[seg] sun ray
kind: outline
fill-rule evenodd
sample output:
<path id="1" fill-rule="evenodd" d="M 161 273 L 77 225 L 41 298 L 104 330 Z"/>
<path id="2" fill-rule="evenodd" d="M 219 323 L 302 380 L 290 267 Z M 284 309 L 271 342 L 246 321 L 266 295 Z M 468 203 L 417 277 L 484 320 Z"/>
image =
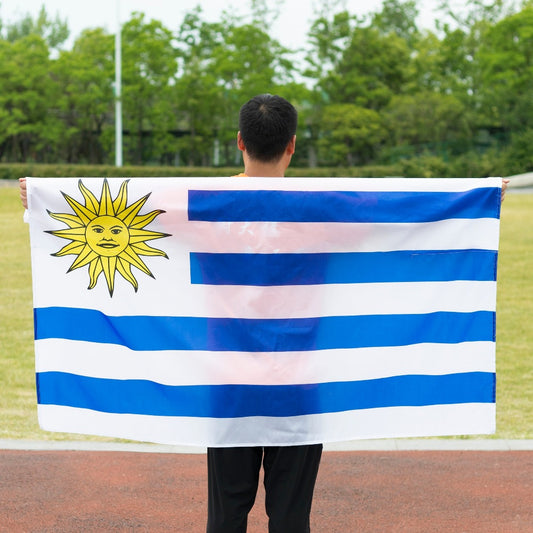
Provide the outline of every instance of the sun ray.
<path id="1" fill-rule="evenodd" d="M 101 216 L 105 215 L 114 216 L 116 212 L 114 211 L 112 198 L 109 186 L 107 179 L 104 179 L 104 181 L 99 207 L 98 215 Z"/>
<path id="2" fill-rule="evenodd" d="M 48 214 L 53 218 L 68 225 L 71 228 L 83 227 L 84 225 L 81 219 L 76 215 L 69 214 L 63 213 L 52 213 L 47 210 Z"/>
<path id="3" fill-rule="evenodd" d="M 75 228 L 60 230 L 50 230 L 44 231 L 58 237 L 84 243 L 86 242 L 85 230 L 84 226 L 80 228 Z"/>
<path id="4" fill-rule="evenodd" d="M 69 272 L 78 268 L 80 268 L 92 262 L 98 258 L 98 254 L 97 254 L 91 249 L 89 245 L 85 245 L 84 249 L 80 253 L 75 261 L 73 262 L 68 271 Z"/>
<path id="5" fill-rule="evenodd" d="M 130 225 L 130 229 L 141 229 L 145 226 L 150 223 L 159 215 L 166 212 L 162 210 L 156 210 L 142 216 L 137 216 Z"/>
<path id="6" fill-rule="evenodd" d="M 120 213 L 119 218 L 129 227 L 133 221 L 148 199 L 150 194 L 143 197 Z"/>
<path id="7" fill-rule="evenodd" d="M 74 241 L 64 246 L 60 251 L 59 251 L 50 255 L 57 257 L 61 257 L 67 255 L 78 255 L 87 244 L 83 243 Z"/>
<path id="8" fill-rule="evenodd" d="M 152 240 L 162 238 L 169 236 L 168 234 L 164 233 L 147 230 L 137 229 L 131 229 L 130 232 L 130 244 L 136 244 L 148 240 Z"/>
<path id="9" fill-rule="evenodd" d="M 84 225 L 86 225 L 95 218 L 96 214 L 92 212 L 84 206 L 66 194 L 64 192 L 63 195 L 66 201 L 79 217 Z"/>
<path id="10" fill-rule="evenodd" d="M 98 277 L 102 273 L 103 269 L 100 258 L 99 258 L 91 263 L 90 262 L 89 269 L 90 284 L 88 289 L 93 289 L 96 285 Z"/>
<path id="11" fill-rule="evenodd" d="M 138 255 L 155 256 L 162 256 L 168 258 L 167 254 L 163 251 L 152 247 L 143 242 L 139 242 L 141 243 L 131 245 L 131 249 L 135 251 Z"/>
<path id="12" fill-rule="evenodd" d="M 99 209 L 99 203 L 96 197 L 83 183 L 81 179 L 78 182 L 78 186 L 81 192 L 85 199 L 85 206 L 89 209 L 97 216 Z"/>
<path id="13" fill-rule="evenodd" d="M 131 265 L 119 257 L 117 264 L 117 269 L 120 274 L 128 281 L 132 284 L 136 293 L 138 289 L 138 283 L 131 271 Z"/>
<path id="14" fill-rule="evenodd" d="M 127 203 L 127 187 L 130 180 L 125 180 L 121 185 L 119 192 L 116 198 L 113 202 L 114 211 L 117 215 L 121 213 L 126 207 Z"/>
<path id="15" fill-rule="evenodd" d="M 120 258 L 136 267 L 143 272 L 153 278 L 153 274 L 151 272 L 138 255 L 130 247 L 122 252 L 119 256 Z"/>
<path id="16" fill-rule="evenodd" d="M 95 288 L 100 275 L 104 273 L 109 295 L 113 298 L 117 271 L 137 292 L 139 284 L 132 270 L 132 266 L 154 279 L 153 274 L 140 256 L 169 258 L 164 251 L 149 246 L 146 241 L 170 236 L 169 234 L 143 229 L 165 211 L 156 209 L 145 214 L 139 214 L 149 198 L 148 194 L 128 206 L 128 180 L 123 181 L 115 199 L 113 199 L 108 180 L 104 179 L 100 195 L 100 199 L 79 180 L 78 186 L 84 200 L 84 205 L 66 194 L 61 193 L 74 213 L 53 213 L 48 211 L 50 217 L 65 224 L 68 228 L 46 232 L 59 238 L 71 240 L 68 244 L 52 255 L 56 257 L 71 255 L 77 256 L 67 272 L 88 266 L 89 282 L 88 290 Z"/>
<path id="17" fill-rule="evenodd" d="M 101 262 L 103 270 L 107 283 L 110 296 L 112 296 L 114 291 L 115 272 L 116 270 L 117 257 L 100 257 Z"/>

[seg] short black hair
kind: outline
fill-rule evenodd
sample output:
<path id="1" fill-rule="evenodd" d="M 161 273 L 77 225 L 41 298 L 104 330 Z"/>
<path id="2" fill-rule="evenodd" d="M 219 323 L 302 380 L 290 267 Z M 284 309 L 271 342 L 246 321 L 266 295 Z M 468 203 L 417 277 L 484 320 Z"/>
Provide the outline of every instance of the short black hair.
<path id="1" fill-rule="evenodd" d="M 242 140 L 250 157 L 265 162 L 272 162 L 280 159 L 292 138 L 296 134 L 297 124 L 297 112 L 293 105 L 280 96 L 268 94 L 261 94 L 253 98 L 241 107 L 239 118 L 239 128 Z"/>

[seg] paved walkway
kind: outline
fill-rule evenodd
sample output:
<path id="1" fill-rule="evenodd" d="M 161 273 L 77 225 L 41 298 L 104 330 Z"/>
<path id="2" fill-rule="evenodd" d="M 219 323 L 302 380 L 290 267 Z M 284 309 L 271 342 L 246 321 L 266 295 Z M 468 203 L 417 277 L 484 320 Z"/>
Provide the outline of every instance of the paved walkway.
<path id="1" fill-rule="evenodd" d="M 325 444 L 324 451 L 533 451 L 533 440 L 523 439 L 426 438 L 401 438 L 392 439 L 358 440 Z M 0 439 L 0 454 L 4 450 L 49 451 L 104 451 L 127 452 L 202 454 L 206 452 L 204 447 L 160 445 L 156 444 L 128 442 L 79 441 L 4 439 Z"/>
<path id="2" fill-rule="evenodd" d="M 363 441 L 342 444 L 351 451 L 333 451 L 337 446 L 328 446 L 323 458 L 316 489 L 312 517 L 312 533 L 371 533 L 382 532 L 429 533 L 434 532 L 533 533 L 533 447 L 531 441 L 516 441 L 444 439 L 400 439 L 383 441 Z M 151 533 L 167 532 L 200 533 L 205 531 L 206 486 L 205 457 L 201 448 L 196 449 L 134 444 L 15 441 L 0 441 L 0 533 L 136 532 Z M 260 488 L 256 504 L 250 515 L 249 533 L 267 532 L 267 522 L 263 508 L 264 491 Z"/>

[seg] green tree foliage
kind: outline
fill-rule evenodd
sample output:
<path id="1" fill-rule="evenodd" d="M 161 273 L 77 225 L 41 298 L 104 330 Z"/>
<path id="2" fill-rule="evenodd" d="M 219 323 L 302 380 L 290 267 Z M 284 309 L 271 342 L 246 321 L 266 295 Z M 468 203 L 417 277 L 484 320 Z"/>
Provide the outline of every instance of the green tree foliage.
<path id="1" fill-rule="evenodd" d="M 358 18 L 345 11 L 332 14 L 329 8 L 329 1 L 326 0 L 318 17 L 312 24 L 308 34 L 310 49 L 306 58 L 308 66 L 304 73 L 316 85 L 326 78 L 337 66 L 342 60 L 344 54 L 349 44 L 352 33 L 360 22 Z M 321 100 L 329 100 L 329 94 L 319 86 L 316 87 L 321 93 Z"/>
<path id="2" fill-rule="evenodd" d="M 528 128 L 512 135 L 511 141 L 504 154 L 506 159 L 505 163 L 508 170 L 508 175 L 510 175 L 533 171 L 533 152 L 531 148 L 533 144 L 533 128 Z"/>
<path id="3" fill-rule="evenodd" d="M 175 78 L 177 71 L 177 54 L 173 44 L 173 34 L 161 22 L 153 20 L 146 22 L 143 14 L 137 13 L 122 27 L 122 90 L 124 126 L 127 136 L 125 136 L 125 160 L 137 164 L 154 159 L 161 162 L 168 153 L 175 151 L 171 132 L 177 128 L 171 98 L 171 83 Z"/>
<path id="4" fill-rule="evenodd" d="M 484 23 L 493 24 L 505 16 L 512 12 L 512 4 L 504 0 L 467 0 L 463 2 L 458 2 L 455 0 L 441 0 L 438 9 L 444 17 L 444 21 L 436 20 L 437 26 L 444 28 L 448 27 L 453 23 L 464 30 L 475 31 L 480 23 Z"/>
<path id="5" fill-rule="evenodd" d="M 505 0 L 493 0 L 489 2 L 482 0 L 468 0 L 463 3 L 453 3 L 449 0 L 442 0 L 440 9 L 444 16 L 445 22 L 439 24 L 444 34 L 440 48 L 440 68 L 442 76 L 441 83 L 445 91 L 453 93 L 467 105 L 473 107 L 478 107 L 481 73 L 482 68 L 478 61 L 479 49 L 488 38 L 487 32 L 503 15 L 505 11 Z M 452 20 L 451 24 L 445 20 Z"/>
<path id="6" fill-rule="evenodd" d="M 478 56 L 480 75 L 480 83 L 482 87 L 482 111 L 486 121 L 496 125 L 501 125 L 506 131 L 521 131 L 530 127 L 533 114 L 533 99 L 530 94 L 533 87 L 533 4 L 513 15 L 506 17 L 489 28 L 479 50 Z"/>
<path id="7" fill-rule="evenodd" d="M 312 50 L 308 60 L 312 67 L 308 74 L 317 78 L 314 106 L 319 110 L 314 117 L 315 123 L 312 128 L 318 141 L 320 161 L 348 164 L 367 162 L 375 157 L 385 136 L 381 118 L 378 113 L 386 107 L 393 96 L 404 91 L 412 71 L 409 47 L 407 41 L 396 33 L 396 26 L 405 25 L 406 32 L 411 32 L 412 26 L 406 22 L 411 15 L 396 18 L 398 2 L 391 0 L 384 6 L 385 11 L 374 16 L 370 23 L 352 16 L 346 11 L 331 16 L 326 13 L 315 22 L 310 31 Z"/>
<path id="8" fill-rule="evenodd" d="M 469 125 L 467 120 L 465 106 L 453 95 L 432 92 L 400 95 L 393 97 L 383 115 L 392 136 L 392 145 L 396 146 L 409 145 L 422 148 L 431 144 L 457 143 L 464 147 L 464 141 L 470 137 Z"/>
<path id="9" fill-rule="evenodd" d="M 59 133 L 58 158 L 68 162 L 85 162 L 102 164 L 108 159 L 109 143 L 104 144 L 104 131 L 113 118 L 113 91 L 112 82 L 114 75 L 113 50 L 113 37 L 105 33 L 103 29 L 99 29 L 85 30 L 76 41 L 71 51 L 63 51 L 53 65 L 53 74 L 59 86 L 63 88 L 56 103 L 56 111 L 61 118 L 64 126 Z"/>
<path id="10" fill-rule="evenodd" d="M 416 21 L 418 15 L 417 0 L 407 0 L 403 2 L 399 0 L 384 0 L 381 11 L 374 14 L 372 18 L 372 26 L 384 33 L 393 33 L 406 41 L 412 49 L 415 47 L 419 36 L 419 30 Z"/>
<path id="11" fill-rule="evenodd" d="M 372 159 L 373 153 L 386 136 L 386 132 L 380 114 L 373 110 L 350 104 L 333 104 L 325 107 L 322 119 L 323 129 L 323 136 L 318 142 L 322 158 L 327 164 L 352 166 L 366 163 Z"/>
<path id="12" fill-rule="evenodd" d="M 394 94 L 401 93 L 408 77 L 409 51 L 405 41 L 393 33 L 383 35 L 377 29 L 370 27 L 360 27 L 353 31 L 350 40 L 339 61 L 320 83 L 321 86 L 328 96 L 329 101 L 348 103 L 352 102 L 359 106 L 375 110 L 379 110 L 386 106 Z"/>
<path id="13" fill-rule="evenodd" d="M 60 126 L 56 118 L 48 113 L 50 103 L 57 98 L 58 87 L 54 84 L 50 73 L 51 67 L 48 48 L 42 37 L 32 34 L 11 43 L 6 41 L 0 42 L 0 110 L 0 154 L 13 160 L 45 160 L 48 146 L 54 142 L 54 134 Z"/>
<path id="14" fill-rule="evenodd" d="M 342 0 L 317 0 L 314 20 L 310 20 L 306 51 L 285 49 L 270 33 L 284 1 L 252 0 L 247 15 L 227 10 L 215 21 L 207 21 L 199 7 L 189 11 L 174 28 L 136 12 L 122 27 L 122 88 L 125 164 L 231 166 L 240 165 L 241 159 L 235 143 L 239 107 L 251 96 L 264 92 L 278 93 L 293 102 L 299 110 L 298 147 L 292 166 L 352 165 L 394 163 L 407 175 L 439 175 L 457 171 L 471 176 L 495 170 L 505 173 L 494 161 L 498 156 L 514 173 L 531 168 L 531 157 L 526 154 L 533 121 L 533 100 L 529 94 L 533 83 L 533 0 L 525 0 L 519 5 L 507 0 L 442 0 L 436 30 L 420 29 L 417 24 L 420 0 L 383 0 L 379 9 L 362 18 L 346 10 Z M 0 162 L 111 164 L 114 160 L 114 36 L 101 29 L 84 30 L 67 50 L 68 26 L 58 16 L 51 18 L 43 8 L 34 19 L 29 15 L 0 26 Z"/>
<path id="15" fill-rule="evenodd" d="M 203 20 L 201 11 L 197 9 L 187 15 L 181 27 L 178 40 L 180 44 L 180 74 L 176 83 L 177 108 L 183 118 L 183 128 L 191 133 L 180 141 L 182 159 L 191 164 L 205 164 L 214 163 L 234 164 L 239 161 L 235 146 L 236 120 L 240 106 L 252 95 L 264 92 L 282 93 L 287 84 L 293 93 L 292 65 L 289 52 L 263 30 L 265 22 L 257 19 L 258 12 L 254 23 L 246 23 L 240 18 L 226 12 L 219 23 L 209 23 Z M 214 146 L 219 148 L 219 161 L 214 161 Z"/>
<path id="16" fill-rule="evenodd" d="M 66 21 L 60 19 L 58 14 L 54 19 L 50 18 L 43 4 L 36 19 L 34 19 L 28 14 L 15 23 L 8 24 L 6 27 L 6 40 L 10 42 L 14 42 L 31 35 L 35 35 L 43 38 L 50 48 L 58 48 L 69 38 L 69 30 Z"/>

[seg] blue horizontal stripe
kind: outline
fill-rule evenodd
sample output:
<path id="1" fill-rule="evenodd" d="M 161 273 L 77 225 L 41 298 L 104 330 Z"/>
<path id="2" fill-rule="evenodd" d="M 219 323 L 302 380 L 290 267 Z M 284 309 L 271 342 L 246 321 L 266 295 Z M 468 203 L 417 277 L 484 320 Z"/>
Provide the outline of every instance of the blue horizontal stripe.
<path id="1" fill-rule="evenodd" d="M 144 380 L 125 380 L 103 379 L 58 372 L 37 373 L 38 398 L 40 404 L 69 406 L 110 413 L 126 413 L 144 415 L 228 418 L 255 416 L 283 417 L 400 406 L 418 406 L 471 403 L 495 403 L 495 373 L 477 372 L 442 375 L 404 375 L 363 381 L 294 385 L 220 385 L 170 386 Z"/>
<path id="2" fill-rule="evenodd" d="M 51 307 L 34 309 L 35 339 L 57 338 L 122 345 L 134 350 L 191 350 L 265 352 L 297 351 L 403 345 L 422 343 L 454 343 L 476 341 L 494 341 L 495 312 L 479 311 L 470 313 L 442 312 L 423 314 L 389 315 L 337 316 L 310 318 L 278 319 L 203 318 L 197 317 L 126 316 L 110 317 L 97 310 Z"/>
<path id="3" fill-rule="evenodd" d="M 251 221 L 308 222 L 419 223 L 458 218 L 472 219 L 479 218 L 499 218 L 501 188 L 488 187 L 459 192 L 409 192 L 331 191 L 221 190 L 190 190 L 188 208 L 189 220 L 202 221 Z"/>
<path id="4" fill-rule="evenodd" d="M 452 250 L 436 251 L 424 250 L 419 251 L 363 252 L 331 253 L 289 253 L 267 254 L 217 253 L 190 253 L 191 281 L 194 284 L 270 286 L 277 285 L 295 285 L 397 282 L 424 282 L 462 280 L 483 281 L 496 281 L 497 252 L 489 250 Z"/>

